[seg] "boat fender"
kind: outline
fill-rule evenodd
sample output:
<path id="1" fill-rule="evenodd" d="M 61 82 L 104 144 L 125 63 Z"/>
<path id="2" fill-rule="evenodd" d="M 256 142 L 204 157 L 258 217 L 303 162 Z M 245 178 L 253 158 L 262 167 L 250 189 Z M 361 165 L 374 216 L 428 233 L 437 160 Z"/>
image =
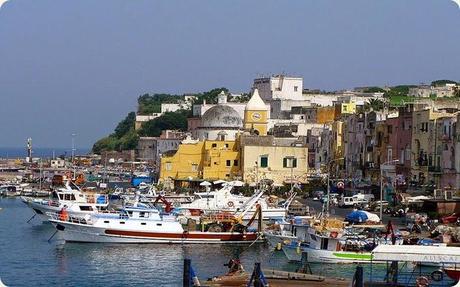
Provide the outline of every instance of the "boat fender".
<path id="1" fill-rule="evenodd" d="M 279 251 L 282 249 L 282 245 L 281 242 L 278 242 L 276 246 L 276 250 Z"/>
<path id="2" fill-rule="evenodd" d="M 296 248 L 296 252 L 297 254 L 301 254 L 301 251 L 300 246 L 297 246 Z"/>
<path id="3" fill-rule="evenodd" d="M 425 287 L 429 286 L 429 281 L 427 277 L 421 276 L 423 277 L 418 277 L 416 280 L 416 286 L 419 287 Z"/>
<path id="4" fill-rule="evenodd" d="M 226 204 L 230 207 L 234 207 L 234 205 L 233 201 L 230 201 Z"/>
<path id="5" fill-rule="evenodd" d="M 443 276 L 444 276 L 443 272 L 439 270 L 435 270 L 437 271 L 433 271 L 430 275 L 431 279 L 434 281 L 439 282 L 443 280 Z"/>

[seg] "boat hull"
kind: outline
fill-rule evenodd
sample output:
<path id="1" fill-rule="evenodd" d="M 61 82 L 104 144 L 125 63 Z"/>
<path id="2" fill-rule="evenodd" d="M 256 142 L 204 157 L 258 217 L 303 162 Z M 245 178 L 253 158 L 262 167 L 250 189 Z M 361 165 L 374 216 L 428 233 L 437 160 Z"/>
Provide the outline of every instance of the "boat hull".
<path id="1" fill-rule="evenodd" d="M 372 254 L 369 252 L 354 252 L 338 251 L 318 250 L 307 248 L 303 251 L 307 253 L 307 258 L 309 262 L 318 263 L 370 263 L 372 260 Z"/>
<path id="2" fill-rule="evenodd" d="M 258 240 L 258 233 L 251 233 L 209 232 L 194 232 L 172 233 L 152 232 L 115 229 L 96 227 L 91 225 L 67 222 L 63 222 L 58 220 L 49 220 L 58 230 L 64 240 L 70 242 L 103 243 L 156 243 L 179 244 L 219 243 L 233 244 L 246 243 L 251 243 Z"/>
<path id="3" fill-rule="evenodd" d="M 444 268 L 444 272 L 446 273 L 448 277 L 456 281 L 460 281 L 460 269 L 450 268 Z"/>

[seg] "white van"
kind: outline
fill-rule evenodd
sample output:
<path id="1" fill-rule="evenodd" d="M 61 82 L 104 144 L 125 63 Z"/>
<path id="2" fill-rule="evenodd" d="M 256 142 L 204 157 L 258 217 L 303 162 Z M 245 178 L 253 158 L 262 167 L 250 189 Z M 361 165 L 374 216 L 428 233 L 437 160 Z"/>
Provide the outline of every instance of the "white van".
<path id="1" fill-rule="evenodd" d="M 364 205 L 369 203 L 374 197 L 372 194 L 356 194 L 356 195 L 349 197 L 342 197 L 339 203 L 339 207 L 352 207 L 358 205 Z"/>

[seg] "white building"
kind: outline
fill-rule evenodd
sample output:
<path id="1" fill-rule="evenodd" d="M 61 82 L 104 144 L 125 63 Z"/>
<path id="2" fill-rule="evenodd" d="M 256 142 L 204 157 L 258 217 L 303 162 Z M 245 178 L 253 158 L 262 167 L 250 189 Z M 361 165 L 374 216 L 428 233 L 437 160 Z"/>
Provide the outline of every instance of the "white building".
<path id="1" fill-rule="evenodd" d="M 290 77 L 282 75 L 260 78 L 255 79 L 253 85 L 253 89 L 258 89 L 259 93 L 261 97 L 265 102 L 277 99 L 286 100 L 303 100 L 302 92 L 303 88 L 303 78 L 299 77 Z"/>
<path id="2" fill-rule="evenodd" d="M 163 114 L 167 112 L 175 112 L 181 109 L 184 109 L 188 108 L 188 104 L 186 103 L 177 103 L 179 104 L 173 103 L 162 103 L 161 106 L 161 114 Z"/>
<path id="3" fill-rule="evenodd" d="M 414 88 L 410 88 L 408 94 L 410 96 L 415 97 L 426 98 L 431 96 L 435 96 L 439 98 L 442 97 L 450 97 L 454 96 L 457 86 L 458 85 L 452 84 L 447 84 L 444 86 L 434 86 L 422 85 Z"/>
<path id="4" fill-rule="evenodd" d="M 149 115 L 136 115 L 135 125 L 135 129 L 137 130 L 141 128 L 142 124 L 145 122 L 147 122 L 156 118 L 162 115 L 161 113 L 153 113 Z"/>

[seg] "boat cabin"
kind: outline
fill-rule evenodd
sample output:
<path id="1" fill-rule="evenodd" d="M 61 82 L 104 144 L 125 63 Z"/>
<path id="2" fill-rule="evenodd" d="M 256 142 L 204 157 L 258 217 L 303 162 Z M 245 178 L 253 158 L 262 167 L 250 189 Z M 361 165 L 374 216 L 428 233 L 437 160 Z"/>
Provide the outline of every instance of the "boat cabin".
<path id="1" fill-rule="evenodd" d="M 124 209 L 120 211 L 120 218 L 128 219 L 143 220 L 150 220 L 161 221 L 162 219 L 160 215 L 160 212 L 156 209 L 151 209 L 134 207 L 130 207 Z"/>

